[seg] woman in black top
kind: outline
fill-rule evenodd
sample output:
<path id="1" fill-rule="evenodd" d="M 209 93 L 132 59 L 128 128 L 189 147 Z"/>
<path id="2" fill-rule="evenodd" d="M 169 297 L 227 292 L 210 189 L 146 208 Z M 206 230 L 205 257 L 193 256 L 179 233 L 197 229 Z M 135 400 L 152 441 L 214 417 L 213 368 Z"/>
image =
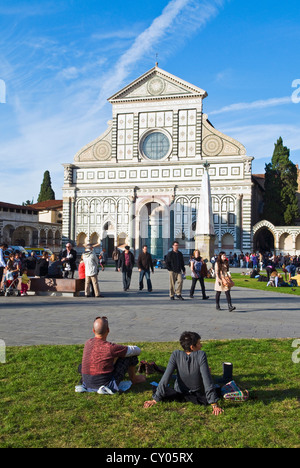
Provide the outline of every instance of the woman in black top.
<path id="1" fill-rule="evenodd" d="M 202 345 L 198 334 L 193 332 L 184 332 L 179 339 L 184 351 L 177 350 L 173 352 L 170 359 L 166 370 L 159 384 L 153 399 L 144 403 L 144 407 L 148 408 L 161 401 L 189 401 L 195 404 L 207 405 L 211 403 L 213 410 L 213 415 L 220 415 L 223 411 L 218 405 L 218 398 L 207 361 L 206 354 L 201 349 Z M 175 370 L 177 371 L 177 377 L 173 389 L 168 386 L 169 383 Z"/>

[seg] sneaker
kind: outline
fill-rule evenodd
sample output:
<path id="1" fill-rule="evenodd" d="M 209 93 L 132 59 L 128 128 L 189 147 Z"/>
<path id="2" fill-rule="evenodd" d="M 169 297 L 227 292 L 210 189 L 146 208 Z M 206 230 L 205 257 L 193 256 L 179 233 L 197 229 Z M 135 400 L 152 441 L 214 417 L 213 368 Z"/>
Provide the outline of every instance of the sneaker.
<path id="1" fill-rule="evenodd" d="M 178 298 L 176 299 L 183 300 L 185 299 L 180 295 L 175 296 Z"/>
<path id="2" fill-rule="evenodd" d="M 231 312 L 237 309 L 235 308 L 237 307 L 235 307 L 231 305 L 229 308 L 229 312 Z"/>

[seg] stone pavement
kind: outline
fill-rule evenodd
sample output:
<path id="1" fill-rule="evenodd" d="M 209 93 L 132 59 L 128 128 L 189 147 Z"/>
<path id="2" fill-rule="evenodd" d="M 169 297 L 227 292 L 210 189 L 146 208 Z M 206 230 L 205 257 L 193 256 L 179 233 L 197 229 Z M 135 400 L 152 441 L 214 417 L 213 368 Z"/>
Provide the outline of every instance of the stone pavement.
<path id="1" fill-rule="evenodd" d="M 130 292 L 122 292 L 122 275 L 109 268 L 99 274 L 100 285 L 104 298 L 36 296 L 20 297 L 0 297 L 0 339 L 5 341 L 6 346 L 18 346 L 48 344 L 83 344 L 91 335 L 93 319 L 97 316 L 106 315 L 109 319 L 111 332 L 108 338 L 112 341 L 125 343 L 147 341 L 178 341 L 180 334 L 186 330 L 198 331 L 203 340 L 257 338 L 300 338 L 299 297 L 284 294 L 239 288 L 232 288 L 232 298 L 237 310 L 233 312 L 228 312 L 225 301 L 225 294 L 221 296 L 222 311 L 216 311 L 214 298 L 213 283 L 206 283 L 207 293 L 211 299 L 203 302 L 198 284 L 194 300 L 189 298 L 189 289 L 192 281 L 185 280 L 183 293 L 185 301 L 170 301 L 168 294 L 169 279 L 167 270 L 156 270 L 152 278 L 154 292 L 138 291 L 138 270 L 134 269 Z"/>

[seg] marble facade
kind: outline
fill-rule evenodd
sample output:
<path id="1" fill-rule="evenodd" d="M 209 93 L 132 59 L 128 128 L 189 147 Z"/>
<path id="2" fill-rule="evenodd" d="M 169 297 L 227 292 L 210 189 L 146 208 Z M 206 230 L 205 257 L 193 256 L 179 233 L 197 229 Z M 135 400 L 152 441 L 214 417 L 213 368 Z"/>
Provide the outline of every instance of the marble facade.
<path id="1" fill-rule="evenodd" d="M 201 183 L 206 163 L 208 163 L 212 197 L 212 206 L 215 237 L 215 251 L 223 249 L 227 252 L 251 251 L 252 245 L 251 214 L 252 180 L 252 157 L 247 155 L 245 147 L 239 142 L 215 129 L 203 111 L 203 101 L 207 96 L 206 91 L 168 73 L 156 66 L 108 99 L 112 106 L 112 120 L 108 122 L 108 128 L 103 134 L 80 150 L 75 156 L 73 162 L 64 164 L 63 209 L 63 237 L 65 241 L 71 240 L 81 247 L 88 239 L 92 242 L 102 240 L 104 246 L 111 251 L 114 245 L 121 246 L 127 243 L 138 253 L 143 243 L 148 245 L 154 257 L 161 258 L 166 254 L 174 239 L 179 240 L 181 249 L 188 255 L 195 245 L 195 233 L 198 208 L 200 204 Z"/>

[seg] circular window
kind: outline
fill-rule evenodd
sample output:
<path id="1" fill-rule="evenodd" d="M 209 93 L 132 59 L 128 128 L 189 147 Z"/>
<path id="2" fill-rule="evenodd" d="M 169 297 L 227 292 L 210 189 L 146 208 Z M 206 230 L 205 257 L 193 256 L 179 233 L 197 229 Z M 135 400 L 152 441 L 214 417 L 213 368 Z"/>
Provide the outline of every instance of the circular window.
<path id="1" fill-rule="evenodd" d="M 171 148 L 171 144 L 169 139 L 167 135 L 161 132 L 156 131 L 146 135 L 142 141 L 141 149 L 145 157 L 152 160 L 160 160 L 165 158 L 169 153 Z"/>

